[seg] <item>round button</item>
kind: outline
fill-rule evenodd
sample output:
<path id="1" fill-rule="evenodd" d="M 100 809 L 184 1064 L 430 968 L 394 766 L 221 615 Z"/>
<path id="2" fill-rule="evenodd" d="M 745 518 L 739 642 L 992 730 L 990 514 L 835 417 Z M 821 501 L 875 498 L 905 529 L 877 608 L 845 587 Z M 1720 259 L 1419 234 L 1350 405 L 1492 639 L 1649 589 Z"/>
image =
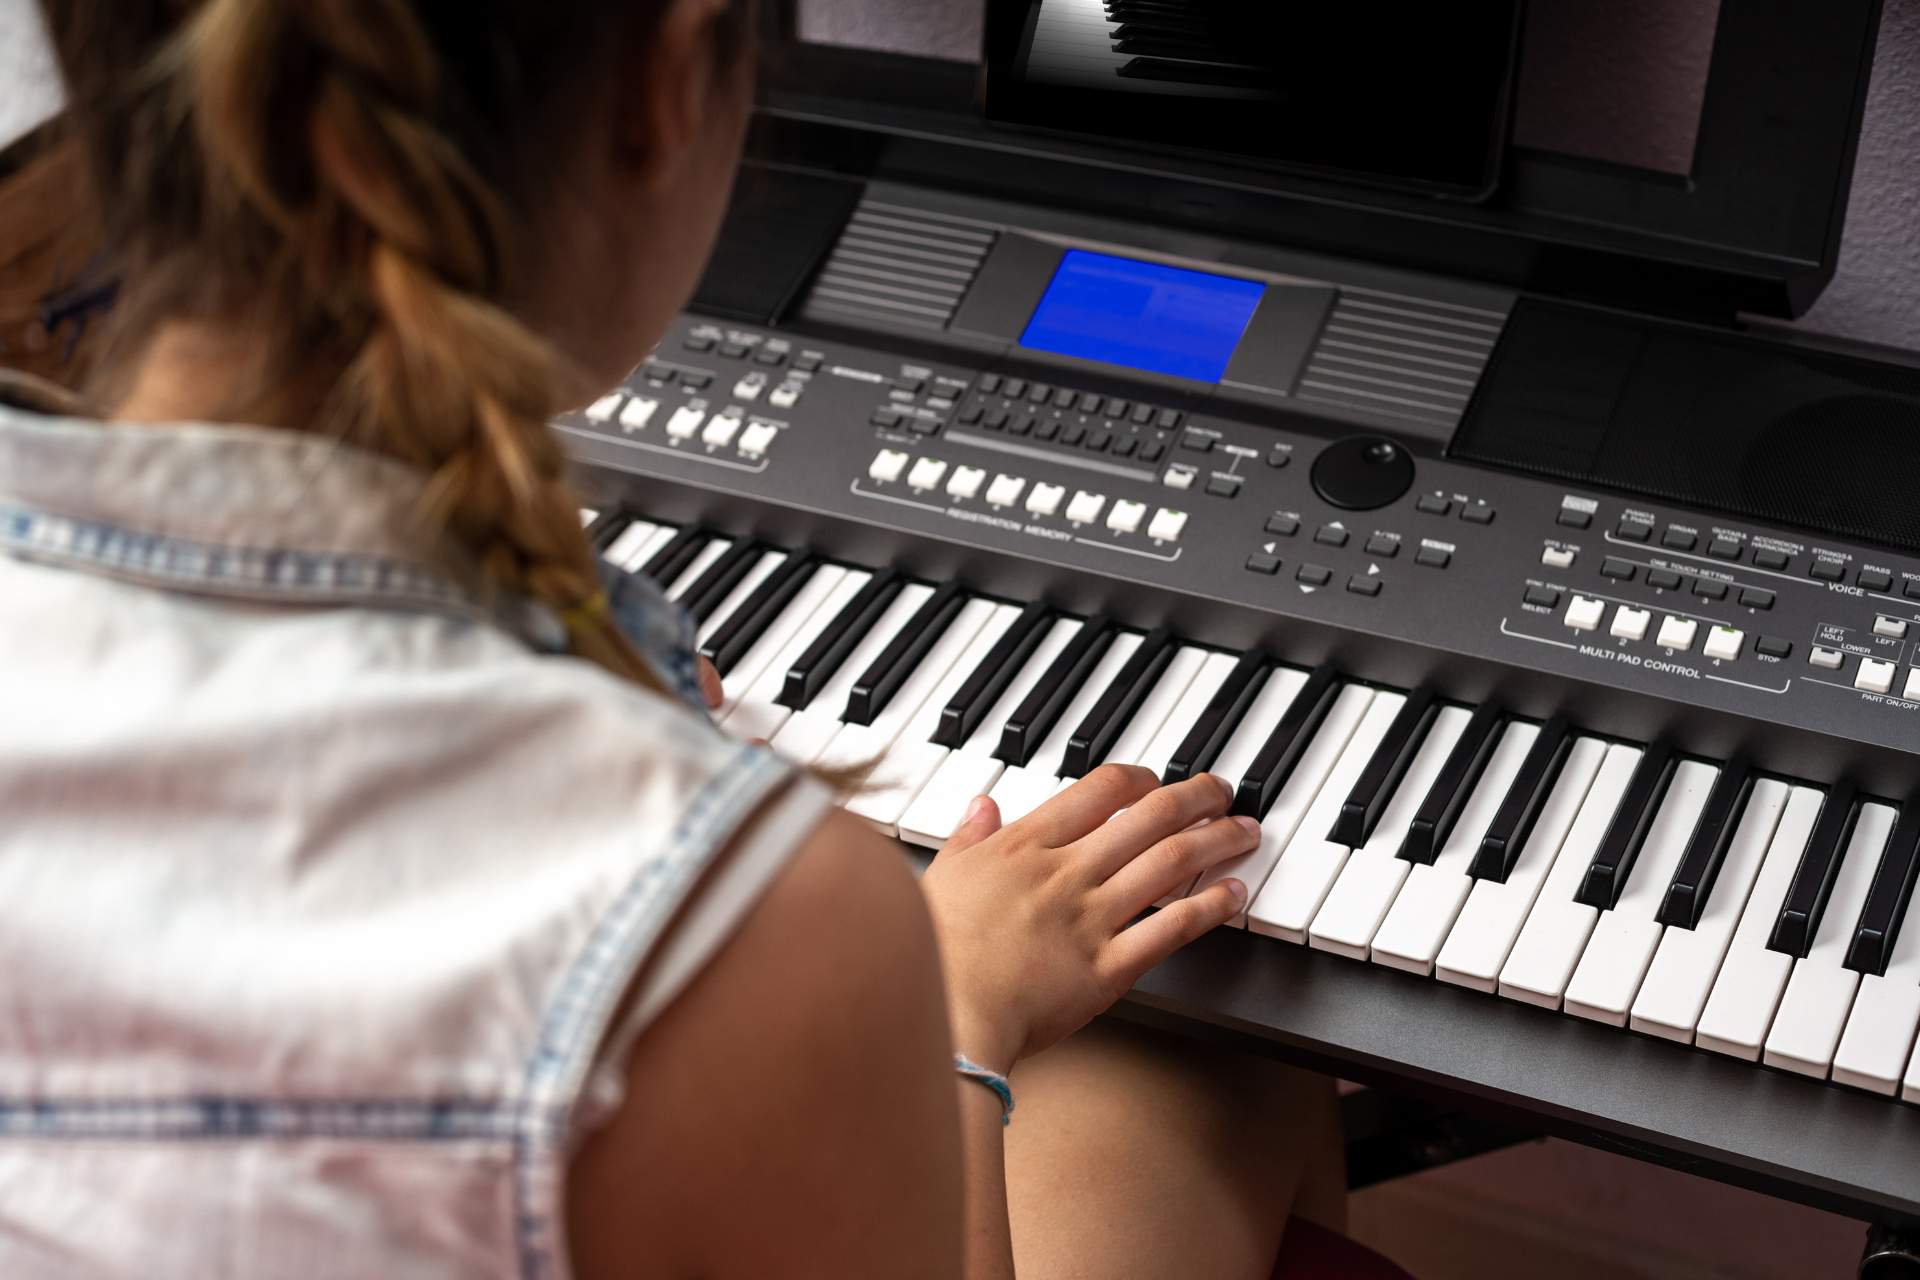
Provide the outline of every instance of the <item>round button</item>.
<path id="1" fill-rule="evenodd" d="M 1313 464 L 1311 477 L 1314 489 L 1328 504 L 1348 510 L 1369 510 L 1385 506 L 1402 496 L 1412 484 L 1416 470 L 1410 454 L 1396 442 L 1380 437 L 1356 437 L 1334 443 L 1322 451 Z"/>

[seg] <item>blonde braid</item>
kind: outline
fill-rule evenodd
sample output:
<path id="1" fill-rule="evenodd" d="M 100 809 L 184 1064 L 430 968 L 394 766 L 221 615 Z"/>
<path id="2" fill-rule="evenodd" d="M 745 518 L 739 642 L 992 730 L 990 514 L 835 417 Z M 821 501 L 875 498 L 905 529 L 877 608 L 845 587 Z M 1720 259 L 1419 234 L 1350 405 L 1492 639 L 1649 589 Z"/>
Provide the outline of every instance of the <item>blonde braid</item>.
<path id="1" fill-rule="evenodd" d="M 423 516 L 471 549 L 491 581 L 553 607 L 566 624 L 575 654 L 657 691 L 661 680 L 629 644 L 606 612 L 593 552 L 578 519 L 579 502 L 564 477 L 565 454 L 549 428 L 562 368 L 554 351 L 501 307 L 506 218 L 497 198 L 433 118 L 444 90 L 436 52 L 406 0 L 208 0 L 185 30 L 178 52 L 195 129 L 210 172 L 283 237 L 284 262 L 307 309 L 300 328 L 338 336 L 346 365 L 321 426 L 428 471 Z M 291 86 L 302 88 L 311 154 L 276 154 L 270 122 Z"/>

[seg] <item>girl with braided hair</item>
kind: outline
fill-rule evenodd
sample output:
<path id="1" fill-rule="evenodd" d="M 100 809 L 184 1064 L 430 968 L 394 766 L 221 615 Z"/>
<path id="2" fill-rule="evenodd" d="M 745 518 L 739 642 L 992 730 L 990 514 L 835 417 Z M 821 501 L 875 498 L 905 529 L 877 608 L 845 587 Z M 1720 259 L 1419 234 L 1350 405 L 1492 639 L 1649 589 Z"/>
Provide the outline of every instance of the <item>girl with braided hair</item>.
<path id="1" fill-rule="evenodd" d="M 123 287 L 109 344 L 84 402 L 10 379 L 0 420 L 0 1028 L 0 1276 L 833 1276 L 1267 1275 L 1289 1210 L 1338 1224 L 1338 1165 L 1309 1161 L 1333 1131 L 1325 1081 L 1090 1022 L 1159 959 L 1239 912 L 1246 889 L 1233 879 L 1143 918 L 1143 908 L 1259 839 L 1212 776 L 1162 788 L 1147 771 L 1106 765 L 1027 818 L 1004 826 L 984 798 L 918 885 L 889 844 L 833 805 L 829 785 L 713 728 L 679 614 L 647 585 L 595 563 L 548 420 L 627 374 L 689 297 L 724 210 L 750 101 L 750 17 L 736 0 L 57 0 L 42 6 Z"/>

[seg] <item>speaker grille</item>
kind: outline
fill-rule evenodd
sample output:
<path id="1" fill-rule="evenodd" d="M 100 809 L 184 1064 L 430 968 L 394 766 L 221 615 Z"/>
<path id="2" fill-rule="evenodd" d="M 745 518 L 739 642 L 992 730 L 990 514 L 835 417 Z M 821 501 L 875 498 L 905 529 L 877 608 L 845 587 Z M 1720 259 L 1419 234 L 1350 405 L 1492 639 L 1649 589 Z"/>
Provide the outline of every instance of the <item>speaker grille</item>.
<path id="1" fill-rule="evenodd" d="M 886 329 L 902 325 L 936 330 L 945 328 L 977 274 L 997 235 L 989 224 L 863 198 L 810 289 L 803 311 L 805 317 Z"/>

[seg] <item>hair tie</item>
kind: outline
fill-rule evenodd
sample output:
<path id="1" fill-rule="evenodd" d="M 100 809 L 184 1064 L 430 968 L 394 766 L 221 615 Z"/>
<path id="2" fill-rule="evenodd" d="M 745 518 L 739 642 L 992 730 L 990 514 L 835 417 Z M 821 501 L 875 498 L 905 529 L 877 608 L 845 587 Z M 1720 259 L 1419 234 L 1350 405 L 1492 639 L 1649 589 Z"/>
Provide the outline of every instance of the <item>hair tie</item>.
<path id="1" fill-rule="evenodd" d="M 606 592 L 601 589 L 581 602 L 560 612 L 561 621 L 570 632 L 578 631 L 590 624 L 596 624 L 605 620 L 609 612 L 609 600 Z"/>

